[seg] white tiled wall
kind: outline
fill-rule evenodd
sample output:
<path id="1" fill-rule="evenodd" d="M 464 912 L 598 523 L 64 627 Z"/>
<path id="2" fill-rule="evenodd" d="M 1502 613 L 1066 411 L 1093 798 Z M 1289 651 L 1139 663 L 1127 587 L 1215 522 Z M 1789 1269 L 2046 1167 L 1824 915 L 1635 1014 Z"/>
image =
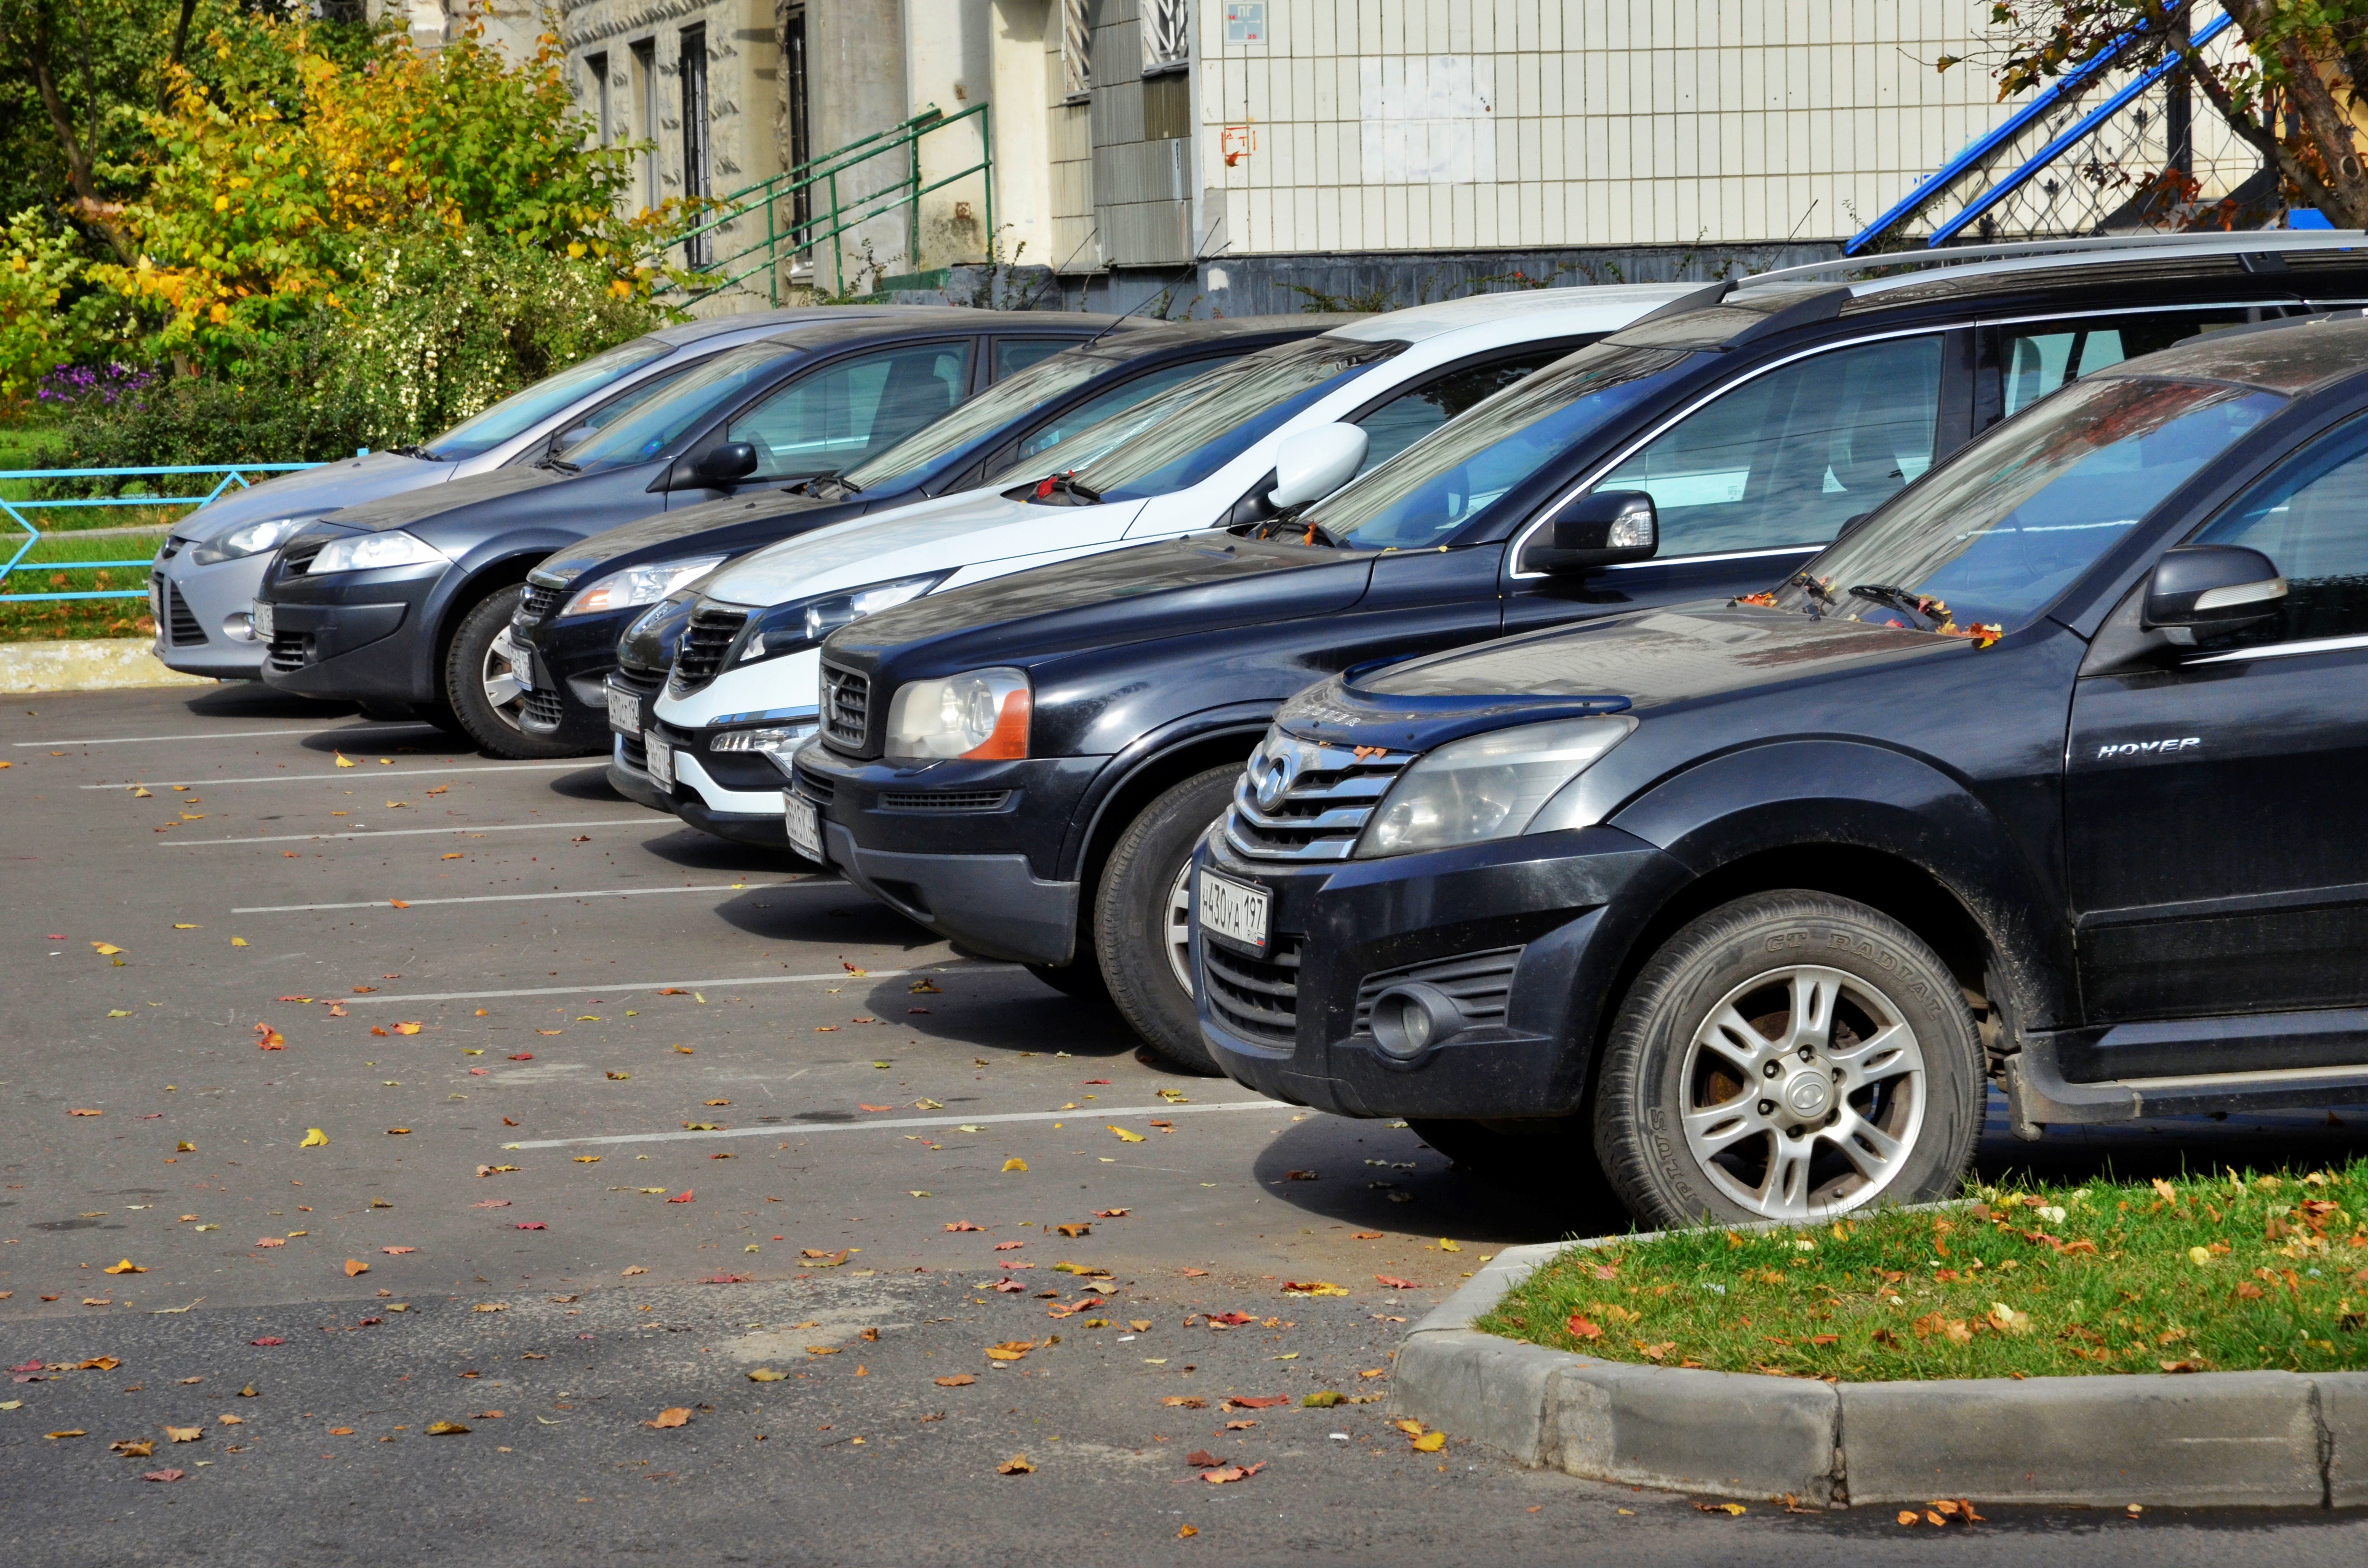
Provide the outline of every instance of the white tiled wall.
<path id="1" fill-rule="evenodd" d="M 1747 242 L 1847 237 L 2010 110 L 1977 62 L 1938 74 L 1930 62 L 1979 50 L 1990 0 L 1267 0 L 1267 43 L 1226 47 L 1221 5 L 1199 6 L 1201 169 L 1225 203 L 1225 230 L 1236 254 Z M 1227 168 L 1220 146 L 1225 126 L 1252 127 L 1256 150 Z"/>

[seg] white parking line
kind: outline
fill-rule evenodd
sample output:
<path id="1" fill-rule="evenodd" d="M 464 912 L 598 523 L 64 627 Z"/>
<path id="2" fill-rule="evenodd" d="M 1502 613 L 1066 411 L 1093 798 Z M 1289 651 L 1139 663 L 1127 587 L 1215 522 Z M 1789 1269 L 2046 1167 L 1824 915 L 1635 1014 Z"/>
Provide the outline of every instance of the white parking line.
<path id="1" fill-rule="evenodd" d="M 688 893 L 794 887 L 819 877 L 774 882 L 691 885 L 670 887 L 539 892 L 504 895 L 478 895 L 440 898 L 414 898 L 403 901 L 409 908 L 438 905 L 642 896 L 670 893 Z M 289 913 L 390 907 L 392 900 L 381 899 L 367 901 L 233 908 L 231 914 Z"/>
<path id="2" fill-rule="evenodd" d="M 197 846 L 228 845 L 257 845 L 282 842 L 504 832 L 591 827 L 653 825 L 659 820 L 656 813 L 647 812 L 637 818 L 605 819 L 512 824 L 489 824 L 399 830 L 361 830 L 258 836 L 248 838 L 185 839 L 169 840 L 165 846 Z"/>
<path id="3" fill-rule="evenodd" d="M 290 735 L 379 733 L 387 731 L 411 731 L 434 728 L 423 723 L 394 723 L 381 725 L 339 726 L 325 728 L 300 729 L 284 728 L 245 732 L 195 732 L 180 734 L 143 737 L 97 737 L 11 743 L 17 747 L 90 745 L 124 744 L 154 744 Z"/>
<path id="4" fill-rule="evenodd" d="M 502 1144 L 506 1152 L 581 1145 L 610 1145 L 641 1142 L 813 1134 L 824 1132 L 996 1125 L 1114 1117 L 1170 1116 L 1189 1114 L 1261 1109 L 1283 1116 L 1296 1114 L 1289 1106 L 1263 1099 L 1204 1104 L 1099 1107 L 1087 1110 L 988 1114 L 965 1117 L 922 1117 L 843 1122 L 791 1122 L 701 1131 L 671 1131 L 531 1141 Z"/>
<path id="5" fill-rule="evenodd" d="M 625 993 L 751 986 L 848 979 L 888 979 L 916 975 L 972 974 L 1012 971 L 1023 966 L 1008 964 L 973 963 L 958 967 L 875 970 L 855 974 L 845 970 L 799 974 L 639 982 L 606 982 L 567 986 L 392 995 L 355 995 L 341 999 L 349 1006 L 498 999 L 552 995 L 583 995 L 597 993 L 622 996 Z"/>
<path id="6" fill-rule="evenodd" d="M 344 772 L 304 774 L 281 774 L 234 778 L 131 779 L 116 783 L 88 784 L 77 787 L 85 790 L 125 790 L 137 786 L 209 788 L 216 786 L 406 777 L 430 773 L 456 778 L 510 771 L 577 769 L 603 766 L 601 757 L 593 756 L 568 762 L 505 764 L 479 766 L 461 762 L 449 767 L 400 768 L 349 775 Z"/>

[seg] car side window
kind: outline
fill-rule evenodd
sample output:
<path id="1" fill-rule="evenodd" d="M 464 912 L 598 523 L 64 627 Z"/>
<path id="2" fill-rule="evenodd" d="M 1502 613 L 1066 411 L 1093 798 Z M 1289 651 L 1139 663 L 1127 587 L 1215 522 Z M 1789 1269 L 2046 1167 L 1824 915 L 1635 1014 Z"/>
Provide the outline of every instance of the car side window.
<path id="1" fill-rule="evenodd" d="M 956 342 L 907 346 L 854 357 L 825 366 L 780 388 L 729 421 L 723 440 L 753 442 L 758 452 L 755 481 L 849 469 L 951 411 L 965 396 L 973 340 Z"/>
<path id="2" fill-rule="evenodd" d="M 2289 589 L 2276 619 L 2226 639 L 2233 646 L 2368 635 L 2368 418 L 2362 418 L 2319 440 L 2192 537 L 2191 543 L 2249 547 L 2267 556 L 2285 578 Z"/>
<path id="3" fill-rule="evenodd" d="M 1567 347 L 1537 350 L 1482 364 L 1462 367 L 1416 385 L 1352 422 L 1368 433 L 1369 446 L 1359 474 L 1378 466 L 1473 406 L 1567 354 Z"/>
<path id="4" fill-rule="evenodd" d="M 992 357 L 992 376 L 997 381 L 1077 344 L 1081 340 L 1070 338 L 999 337 L 995 340 Z"/>
<path id="5" fill-rule="evenodd" d="M 1998 417 L 2010 415 L 2074 380 L 2214 331 L 2247 324 L 2255 311 L 2225 309 L 2124 313 L 2078 320 L 2060 320 L 1998 327 L 1993 353 L 1999 381 Z"/>
<path id="6" fill-rule="evenodd" d="M 1009 460 L 1017 463 L 1051 449 L 1071 436 L 1186 381 L 1225 361 L 1221 358 L 1203 358 L 1162 367 L 1099 393 L 1033 431 L 1018 445 Z"/>
<path id="7" fill-rule="evenodd" d="M 1652 494 L 1658 509 L 1662 556 L 1815 544 L 1831 540 L 1849 519 L 1872 510 L 1925 472 L 1933 461 L 1943 360 L 1941 336 L 1936 334 L 1874 342 L 1827 351 L 1778 368 L 1726 391 L 1633 454 L 1596 485 L 1598 490 L 1641 490 Z"/>

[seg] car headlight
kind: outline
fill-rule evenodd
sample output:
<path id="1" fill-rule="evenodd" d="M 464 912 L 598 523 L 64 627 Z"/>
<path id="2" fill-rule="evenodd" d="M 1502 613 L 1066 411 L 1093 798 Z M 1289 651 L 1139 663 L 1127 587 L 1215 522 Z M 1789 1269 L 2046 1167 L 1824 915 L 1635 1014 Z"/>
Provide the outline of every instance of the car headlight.
<path id="1" fill-rule="evenodd" d="M 790 770 L 790 756 L 815 735 L 818 726 L 817 719 L 725 731 L 712 734 L 707 743 L 708 752 L 766 755 L 786 775 Z"/>
<path id="2" fill-rule="evenodd" d="M 1634 730 L 1637 721 L 1625 715 L 1589 717 L 1520 726 L 1477 734 L 1440 746 L 1407 767 L 1383 797 L 1356 846 L 1357 858 L 1379 858 L 1515 835 L 1525 831 L 1549 801 L 1565 786 Z"/>
<path id="3" fill-rule="evenodd" d="M 309 517 L 290 517 L 256 522 L 233 528 L 216 538 L 197 544 L 190 553 L 193 565 L 207 565 L 256 554 L 275 548 L 313 518 Z"/>
<path id="4" fill-rule="evenodd" d="M 755 617 L 744 635 L 732 662 L 741 664 L 774 657 L 816 646 L 840 627 L 927 594 L 951 573 L 940 571 L 867 585 L 772 607 Z"/>
<path id="5" fill-rule="evenodd" d="M 910 682 L 899 688 L 892 699 L 883 745 L 883 756 L 891 760 L 1015 759 L 1027 757 L 1032 692 L 1029 676 L 1018 668 L 996 667 L 973 671 L 945 678 Z"/>
<path id="6" fill-rule="evenodd" d="M 575 594 L 560 611 L 562 618 L 656 603 L 720 565 L 727 557 L 718 554 L 629 567 L 600 577 Z"/>
<path id="7" fill-rule="evenodd" d="M 393 531 L 342 537 L 332 541 L 314 557 L 307 571 L 313 575 L 351 571 L 397 567 L 445 562 L 449 559 L 426 542 L 404 531 Z"/>

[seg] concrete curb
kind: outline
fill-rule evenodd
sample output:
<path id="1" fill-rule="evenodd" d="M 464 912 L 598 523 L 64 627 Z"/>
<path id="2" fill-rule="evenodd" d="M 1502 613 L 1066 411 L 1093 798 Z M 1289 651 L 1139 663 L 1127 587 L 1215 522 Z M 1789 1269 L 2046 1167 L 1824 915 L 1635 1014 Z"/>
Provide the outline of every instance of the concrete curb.
<path id="1" fill-rule="evenodd" d="M 0 643 L 0 692 L 10 694 L 59 692 L 176 686 L 211 686 L 213 679 L 170 670 L 155 657 L 151 638 L 25 642 Z"/>
<path id="2" fill-rule="evenodd" d="M 1732 1496 L 1782 1497 L 1829 1506 L 1926 1501 L 1941 1495 L 2021 1503 L 2368 1506 L 2368 1373 L 2300 1374 L 2272 1371 L 1851 1384 L 1606 1361 L 1481 1334 L 1470 1325 L 1565 1244 L 1510 1247 L 1411 1329 L 1396 1358 L 1390 1409 L 1526 1465 L 1592 1479 Z"/>

